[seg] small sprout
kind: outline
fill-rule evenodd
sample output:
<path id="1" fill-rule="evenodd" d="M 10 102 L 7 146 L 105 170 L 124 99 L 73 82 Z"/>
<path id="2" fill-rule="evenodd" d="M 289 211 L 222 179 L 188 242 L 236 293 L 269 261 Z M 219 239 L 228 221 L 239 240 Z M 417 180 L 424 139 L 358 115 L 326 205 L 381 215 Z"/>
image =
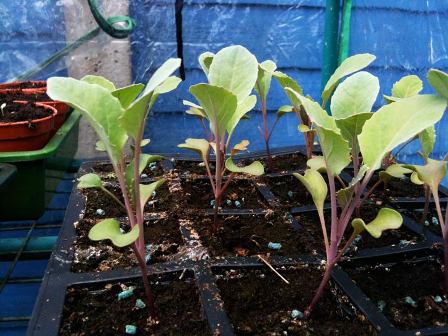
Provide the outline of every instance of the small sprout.
<path id="1" fill-rule="evenodd" d="M 292 191 L 288 191 L 287 194 L 289 198 L 293 198 L 293 192 Z"/>
<path id="2" fill-rule="evenodd" d="M 294 319 L 302 319 L 304 318 L 304 314 L 300 310 L 294 309 L 291 313 L 291 317 Z"/>
<path id="3" fill-rule="evenodd" d="M 241 206 L 241 204 L 237 199 L 234 203 L 236 207 L 240 208 Z"/>
<path id="4" fill-rule="evenodd" d="M 433 299 L 435 303 L 442 303 L 443 301 L 442 297 L 438 295 L 436 297 L 435 295 Z"/>
<path id="5" fill-rule="evenodd" d="M 142 180 L 143 179 L 148 177 L 148 175 L 144 173 L 142 174 L 141 175 Z"/>
<path id="6" fill-rule="evenodd" d="M 407 296 L 405 298 L 405 303 L 414 307 L 417 307 L 417 303 L 411 298 L 413 297 Z"/>
<path id="7" fill-rule="evenodd" d="M 135 303 L 135 307 L 139 309 L 143 309 L 147 306 L 146 305 L 141 299 L 137 299 Z"/>
<path id="8" fill-rule="evenodd" d="M 433 216 L 431 219 L 432 225 L 437 225 L 435 226 L 439 225 L 439 222 L 437 218 Z"/>
<path id="9" fill-rule="evenodd" d="M 230 206 L 232 205 L 232 201 L 228 199 L 226 202 L 227 205 Z"/>
<path id="10" fill-rule="evenodd" d="M 269 242 L 268 244 L 268 248 L 273 250 L 277 250 L 281 249 L 282 246 L 281 243 L 279 243 Z"/>
<path id="11" fill-rule="evenodd" d="M 128 289 L 121 292 L 117 294 L 118 300 L 122 300 L 131 297 L 134 293 L 134 287 L 129 287 Z"/>
<path id="12" fill-rule="evenodd" d="M 105 210 L 98 208 L 100 209 L 97 209 L 95 213 L 100 216 L 105 216 L 106 213 Z"/>
<path id="13" fill-rule="evenodd" d="M 4 108 L 6 107 L 6 103 L 4 103 L 0 105 L 0 109 L 3 116 L 4 116 Z"/>
<path id="14" fill-rule="evenodd" d="M 386 306 L 386 302 L 382 300 L 378 301 L 378 302 L 377 306 L 380 311 L 383 312 L 383 311 Z"/>
<path id="15" fill-rule="evenodd" d="M 137 331 L 137 327 L 133 325 L 127 325 L 126 324 L 125 329 L 126 334 L 135 335 Z"/>

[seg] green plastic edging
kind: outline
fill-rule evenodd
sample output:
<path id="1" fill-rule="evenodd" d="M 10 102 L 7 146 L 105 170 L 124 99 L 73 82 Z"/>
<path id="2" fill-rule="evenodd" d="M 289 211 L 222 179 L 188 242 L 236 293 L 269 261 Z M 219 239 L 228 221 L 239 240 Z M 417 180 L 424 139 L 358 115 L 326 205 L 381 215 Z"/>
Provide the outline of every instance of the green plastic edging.
<path id="1" fill-rule="evenodd" d="M 36 160 L 45 159 L 53 155 L 57 150 L 68 135 L 73 126 L 78 122 L 81 117 L 81 113 L 79 111 L 73 110 L 70 115 L 46 146 L 41 149 L 33 151 L 5 152 L 0 153 L 0 162 L 15 162 L 32 161 Z"/>

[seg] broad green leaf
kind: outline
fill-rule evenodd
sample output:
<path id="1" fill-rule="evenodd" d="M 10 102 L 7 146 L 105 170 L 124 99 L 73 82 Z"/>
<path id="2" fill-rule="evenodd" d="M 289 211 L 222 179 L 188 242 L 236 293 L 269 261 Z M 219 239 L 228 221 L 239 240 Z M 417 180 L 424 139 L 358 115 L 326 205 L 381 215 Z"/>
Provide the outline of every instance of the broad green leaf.
<path id="1" fill-rule="evenodd" d="M 370 119 L 365 122 L 362 132 L 358 137 L 361 152 L 363 157 L 363 161 L 370 169 L 375 170 L 379 168 L 385 155 L 390 152 L 397 146 L 412 138 L 425 129 L 433 125 L 441 118 L 446 107 L 446 100 L 441 97 L 433 95 L 420 95 L 406 98 L 380 108 Z"/>
<path id="2" fill-rule="evenodd" d="M 234 117 L 237 107 L 237 97 L 231 92 L 224 88 L 207 84 L 198 84 L 190 87 L 190 91 L 194 97 L 198 100 L 206 115 L 208 120 L 210 121 L 210 126 L 211 130 L 215 136 L 219 136 L 222 138 L 229 126 L 230 120 Z"/>
<path id="3" fill-rule="evenodd" d="M 328 100 L 341 79 L 344 77 L 361 70 L 366 67 L 375 60 L 376 56 L 369 54 L 359 54 L 346 58 L 329 79 L 322 93 L 322 105 L 325 106 Z"/>
<path id="4" fill-rule="evenodd" d="M 100 86 L 109 91 L 113 91 L 116 89 L 114 84 L 112 82 L 105 78 L 101 76 L 91 75 L 85 75 L 81 80 L 90 84 L 95 84 Z"/>
<path id="5" fill-rule="evenodd" d="M 247 113 L 252 110 L 255 106 L 256 102 L 256 96 L 254 95 L 250 95 L 243 100 L 238 103 L 235 113 L 232 114 L 227 124 L 227 131 L 230 137 L 233 133 L 236 127 L 240 120 L 245 118 Z"/>
<path id="6" fill-rule="evenodd" d="M 121 88 L 117 89 L 112 92 L 112 95 L 119 99 L 123 108 L 127 109 L 133 101 L 137 98 L 144 88 L 145 86 L 142 84 L 131 84 L 131 85 Z"/>
<path id="7" fill-rule="evenodd" d="M 334 118 L 326 113 L 326 111 L 321 108 L 319 104 L 289 89 L 286 89 L 296 95 L 312 122 L 316 125 L 315 129 L 319 138 L 319 142 L 328 168 L 334 176 L 338 175 L 350 162 L 350 151 L 348 143 L 342 136 Z"/>
<path id="8" fill-rule="evenodd" d="M 419 139 L 423 152 L 424 157 L 427 158 L 432 151 L 435 144 L 436 138 L 436 133 L 434 125 L 432 125 L 423 131 L 419 133 Z"/>
<path id="9" fill-rule="evenodd" d="M 260 97 L 262 97 L 262 99 L 266 100 L 270 87 L 273 73 L 276 69 L 276 65 L 273 61 L 269 60 L 267 60 L 259 64 L 258 71 L 258 78 L 255 87 L 255 89 Z"/>
<path id="10" fill-rule="evenodd" d="M 387 181 L 392 178 L 395 178 L 402 179 L 406 177 L 406 174 L 411 174 L 412 170 L 409 169 L 400 164 L 392 164 L 386 168 L 386 170 L 379 172 L 379 176 L 381 180 L 386 181 Z"/>
<path id="11" fill-rule="evenodd" d="M 199 56 L 198 61 L 199 59 L 199 63 L 205 74 L 208 75 L 210 66 L 212 62 L 215 55 L 214 53 L 209 52 L 205 52 L 200 55 Z"/>
<path id="12" fill-rule="evenodd" d="M 360 113 L 371 112 L 372 108 L 380 89 L 378 78 L 367 72 L 362 71 L 352 75 L 339 84 L 334 93 L 331 99 L 331 104 L 330 106 L 332 114 L 336 119 L 344 119 Z"/>
<path id="13" fill-rule="evenodd" d="M 121 233 L 120 228 L 120 223 L 115 219 L 108 218 L 110 219 L 105 219 L 93 226 L 90 230 L 88 236 L 90 240 L 96 241 L 108 239 L 111 240 L 114 245 L 118 247 L 122 247 L 127 246 L 133 243 L 138 239 L 139 235 L 139 228 L 136 224 L 132 229 L 132 230 L 126 233 Z"/>
<path id="14" fill-rule="evenodd" d="M 233 156 L 237 154 L 238 152 L 245 151 L 247 150 L 247 146 L 248 146 L 250 142 L 247 140 L 242 140 L 242 141 L 234 146 L 231 151 L 231 156 Z"/>
<path id="15" fill-rule="evenodd" d="M 142 94 L 142 97 L 146 96 L 154 91 L 157 87 L 163 83 L 180 67 L 181 63 L 181 59 L 177 58 L 170 58 L 161 65 L 154 73 L 148 82 Z"/>
<path id="16" fill-rule="evenodd" d="M 432 87 L 436 90 L 437 93 L 448 99 L 448 74 L 440 70 L 436 69 L 430 69 L 427 76 L 428 81 Z"/>
<path id="17" fill-rule="evenodd" d="M 224 88 L 231 92 L 237 97 L 238 101 L 244 100 L 251 92 L 255 85 L 258 74 L 258 63 L 254 55 L 249 52 L 246 48 L 237 45 L 228 47 L 222 49 L 214 56 L 212 64 L 210 66 L 208 76 L 210 84 L 216 86 Z"/>
<path id="18" fill-rule="evenodd" d="M 100 151 L 107 151 L 107 150 L 104 144 L 101 140 L 99 140 L 96 142 L 95 149 L 95 150 Z"/>
<path id="19" fill-rule="evenodd" d="M 116 163 L 120 160 L 127 138 L 126 132 L 119 124 L 118 119 L 122 116 L 124 112 L 118 99 L 112 96 L 110 92 L 100 86 L 77 80 L 72 78 L 52 77 L 47 81 L 47 94 L 54 100 L 65 102 L 72 107 L 79 110 L 96 132 L 99 138 L 103 143 L 112 161 Z"/>
<path id="20" fill-rule="evenodd" d="M 162 179 L 156 181 L 149 184 L 140 184 L 140 203 L 143 211 L 144 208 L 149 199 L 153 194 L 153 192 L 166 182 L 166 180 L 162 178 Z"/>
<path id="21" fill-rule="evenodd" d="M 208 141 L 204 139 L 187 138 L 183 144 L 180 144 L 176 147 L 193 150 L 198 153 L 201 157 L 204 162 L 207 161 L 209 150 L 210 145 Z"/>
<path id="22" fill-rule="evenodd" d="M 433 194 L 438 193 L 438 189 L 441 182 L 446 175 L 446 170 L 447 162 L 443 160 L 435 160 L 428 157 L 426 165 L 405 165 L 405 167 L 410 169 L 416 172 L 418 176 L 418 179 L 422 181 L 425 185 L 429 186 Z"/>
<path id="23" fill-rule="evenodd" d="M 328 188 L 326 183 L 324 179 L 321 174 L 317 171 L 312 169 L 307 169 L 303 175 L 296 173 L 292 173 L 305 187 L 311 195 L 314 203 L 318 211 L 323 212 L 324 203 L 328 193 Z"/>
<path id="24" fill-rule="evenodd" d="M 362 219 L 358 218 L 353 219 L 352 225 L 357 236 L 365 230 L 374 238 L 380 238 L 384 230 L 397 229 L 401 226 L 403 221 L 402 217 L 400 213 L 392 209 L 388 208 L 383 208 L 379 210 L 379 211 L 375 219 L 366 225 Z"/>
<path id="25" fill-rule="evenodd" d="M 264 169 L 263 165 L 259 161 L 255 161 L 253 162 L 249 165 L 244 167 L 240 167 L 236 165 L 233 161 L 232 157 L 230 157 L 226 160 L 225 165 L 225 167 L 230 171 L 236 173 L 243 173 L 252 175 L 257 176 L 263 175 L 264 173 Z"/>
<path id="26" fill-rule="evenodd" d="M 277 118 L 281 118 L 284 114 L 291 112 L 293 112 L 293 107 L 290 105 L 283 105 L 278 109 L 276 113 L 277 117 Z"/>
<path id="27" fill-rule="evenodd" d="M 299 84 L 293 79 L 289 76 L 279 71 L 275 71 L 273 75 L 274 77 L 282 87 L 285 91 L 286 94 L 292 105 L 296 107 L 296 108 L 300 107 L 300 102 L 295 95 L 289 91 L 285 89 L 288 88 L 302 95 L 303 91 Z"/>
<path id="28" fill-rule="evenodd" d="M 410 179 L 411 182 L 417 185 L 424 185 L 424 183 L 419 177 L 417 172 L 412 172 Z"/>
<path id="29" fill-rule="evenodd" d="M 155 88 L 151 97 L 149 106 L 149 110 L 152 110 L 152 108 L 157 98 L 160 94 L 164 94 L 172 91 L 176 89 L 181 82 L 181 79 L 175 76 L 169 76 L 165 81 Z"/>
<path id="30" fill-rule="evenodd" d="M 78 183 L 77 187 L 78 189 L 95 188 L 99 188 L 103 187 L 103 184 L 100 177 L 96 174 L 92 173 L 89 173 L 82 176 L 78 179 Z"/>
<path id="31" fill-rule="evenodd" d="M 345 140 L 347 140 L 350 148 L 351 148 L 354 155 L 358 155 L 359 151 L 358 136 L 361 132 L 364 125 L 366 121 L 372 117 L 373 113 L 370 112 L 366 113 L 362 113 L 351 116 L 344 119 L 337 119 L 336 122 L 337 126 L 340 128 L 341 134 Z"/>
<path id="32" fill-rule="evenodd" d="M 314 156 L 310 159 L 308 159 L 307 164 L 307 165 L 311 170 L 315 170 L 321 173 L 322 173 L 326 172 L 326 167 L 325 158 L 322 156 Z"/>
<path id="33" fill-rule="evenodd" d="M 409 75 L 403 77 L 393 85 L 392 92 L 392 96 L 396 98 L 405 98 L 414 96 L 419 94 L 423 88 L 423 84 L 419 77 L 415 75 Z"/>

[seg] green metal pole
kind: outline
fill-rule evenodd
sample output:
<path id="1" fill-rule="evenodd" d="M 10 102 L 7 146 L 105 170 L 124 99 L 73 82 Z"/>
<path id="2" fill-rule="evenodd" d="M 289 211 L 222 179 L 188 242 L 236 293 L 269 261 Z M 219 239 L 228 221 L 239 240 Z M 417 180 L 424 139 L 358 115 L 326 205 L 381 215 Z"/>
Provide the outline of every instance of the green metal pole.
<path id="1" fill-rule="evenodd" d="M 348 57 L 349 48 L 350 34 L 350 24 L 352 5 L 352 0 L 345 0 L 344 2 L 343 9 L 340 38 L 339 45 L 339 53 L 338 66 Z"/>
<path id="2" fill-rule="evenodd" d="M 338 47 L 339 29 L 340 7 L 340 0 L 326 0 L 325 19 L 324 44 L 323 57 L 323 63 L 321 81 L 321 85 L 322 91 L 331 75 L 337 67 L 338 63 Z"/>

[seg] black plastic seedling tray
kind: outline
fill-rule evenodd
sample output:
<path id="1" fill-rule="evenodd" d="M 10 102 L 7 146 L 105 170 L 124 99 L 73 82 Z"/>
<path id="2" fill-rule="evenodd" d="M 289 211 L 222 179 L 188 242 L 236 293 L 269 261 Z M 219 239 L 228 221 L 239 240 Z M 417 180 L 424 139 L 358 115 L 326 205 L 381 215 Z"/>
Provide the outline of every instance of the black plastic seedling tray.
<path id="1" fill-rule="evenodd" d="M 74 256 L 74 243 L 77 238 L 74 224 L 83 217 L 86 204 L 85 197 L 75 186 L 72 193 L 60 235 L 46 271 L 28 330 L 28 335 L 43 335 L 48 336 L 57 335 L 61 322 L 66 290 L 73 285 L 118 281 L 139 277 L 139 269 L 134 267 L 129 269 L 115 269 L 102 272 L 71 272 Z M 212 335 L 234 335 L 233 328 L 225 311 L 216 282 L 215 273 L 230 268 L 248 269 L 253 268 L 263 268 L 270 272 L 257 256 L 237 257 L 213 257 L 201 243 L 200 238 L 190 225 L 185 225 L 179 217 L 179 227 L 187 252 L 180 261 L 174 262 L 155 263 L 148 266 L 151 276 L 169 276 L 186 270 L 188 277 L 195 279 L 198 289 L 201 306 Z M 344 262 L 361 263 L 365 260 L 374 260 L 391 261 L 432 254 L 431 246 L 441 240 L 438 236 L 404 215 L 404 224 L 406 228 L 425 237 L 423 241 L 414 245 L 404 246 L 391 246 L 380 248 L 360 250 L 346 258 Z M 340 267 L 333 272 L 333 279 L 338 286 L 351 300 L 353 305 L 362 312 L 379 331 L 379 335 L 415 335 L 415 331 L 400 331 L 392 326 L 384 316 Z M 234 215 L 247 216 L 257 215 L 262 216 L 273 210 L 286 214 L 295 230 L 303 229 L 299 223 L 293 219 L 293 215 L 316 211 L 312 204 L 286 209 L 278 207 L 278 202 L 262 179 L 248 180 L 253 184 L 267 206 L 254 209 L 235 208 L 222 210 L 219 216 L 230 216 Z M 202 179 L 202 175 L 186 176 L 176 170 L 176 162 L 181 161 L 191 162 L 192 158 L 177 154 L 165 155 L 165 159 L 160 164 L 165 174 L 170 176 L 170 185 L 181 186 L 184 179 Z M 318 254 L 305 256 L 303 255 L 277 256 L 273 250 L 269 261 L 276 267 L 300 263 L 321 264 L 323 256 Z M 448 334 L 448 328 L 425 328 L 420 335 L 435 335 Z M 304 153 L 304 147 L 274 150 L 274 155 L 287 155 L 293 153 Z M 81 168 L 80 175 L 90 172 L 98 162 L 87 162 Z M 241 156 L 242 161 L 262 157 L 260 153 Z M 203 210 L 203 215 L 212 214 L 212 208 Z M 284 171 L 275 175 L 289 175 L 292 171 Z M 150 182 L 154 178 L 148 177 L 142 182 Z M 148 219 L 158 214 L 147 214 Z M 178 193 L 172 197 L 180 197 Z M 395 207 L 392 202 L 389 206 Z"/>

